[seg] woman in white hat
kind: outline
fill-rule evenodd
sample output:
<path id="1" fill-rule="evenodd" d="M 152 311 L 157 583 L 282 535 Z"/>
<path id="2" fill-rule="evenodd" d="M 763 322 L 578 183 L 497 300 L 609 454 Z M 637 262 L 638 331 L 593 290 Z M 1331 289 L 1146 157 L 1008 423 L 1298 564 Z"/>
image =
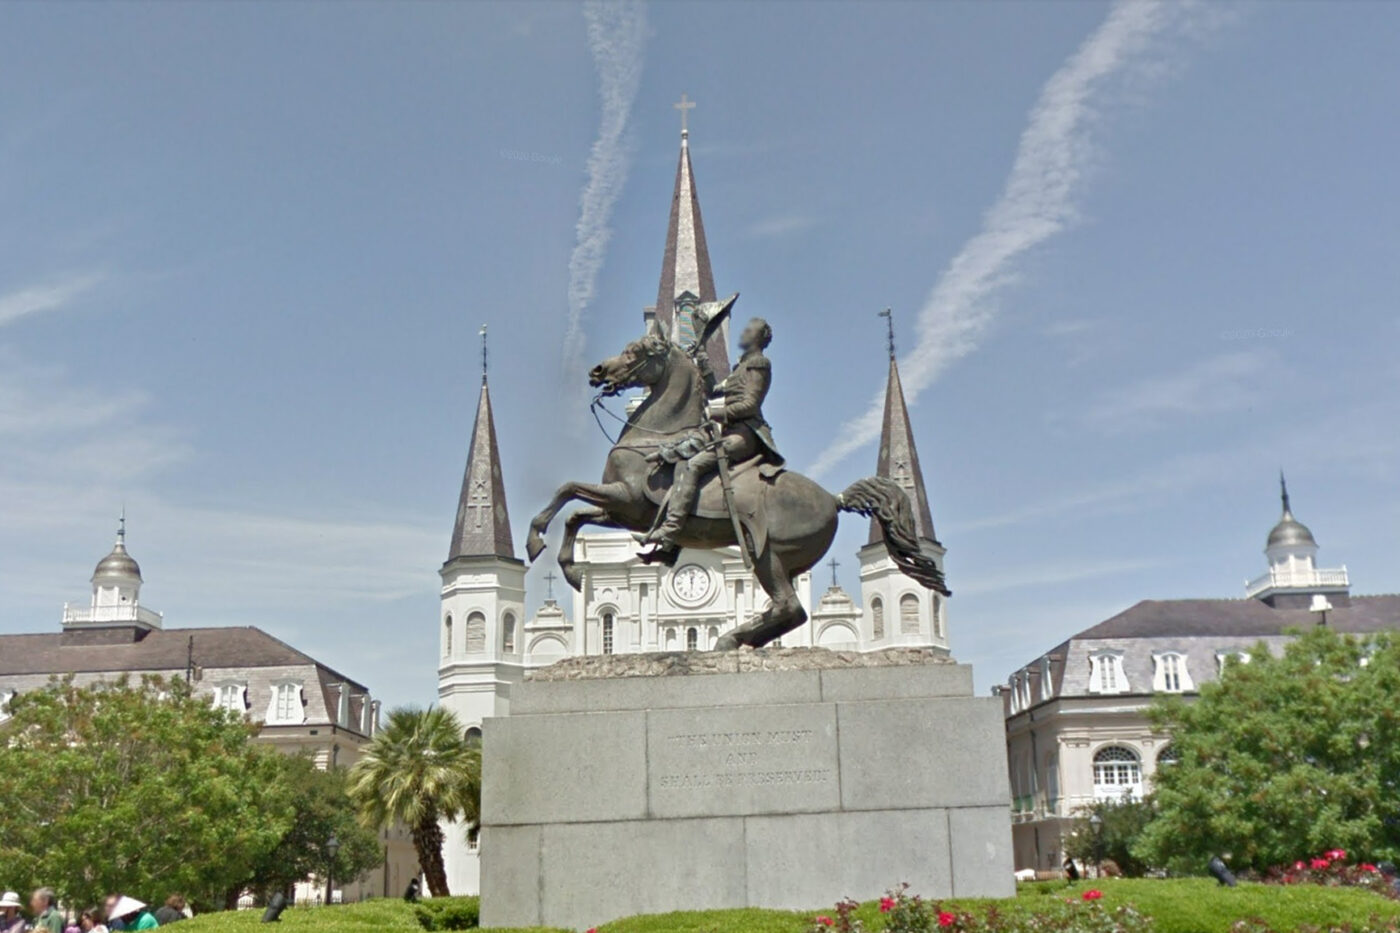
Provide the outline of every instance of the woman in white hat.
<path id="1" fill-rule="evenodd" d="M 0 897 L 0 933 L 23 933 L 26 926 L 24 919 L 20 914 L 22 904 L 17 893 L 12 891 L 6 891 Z"/>

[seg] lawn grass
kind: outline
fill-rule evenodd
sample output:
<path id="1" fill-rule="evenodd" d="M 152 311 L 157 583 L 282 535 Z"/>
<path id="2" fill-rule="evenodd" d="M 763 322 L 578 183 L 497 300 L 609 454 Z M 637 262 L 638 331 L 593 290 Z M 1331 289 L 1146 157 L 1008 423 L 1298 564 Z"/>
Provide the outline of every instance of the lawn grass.
<path id="1" fill-rule="evenodd" d="M 1107 879 L 1101 882 L 1023 884 L 1014 900 L 1003 901 L 958 899 L 946 902 L 947 908 L 981 913 L 993 905 L 1007 913 L 1033 913 L 1050 899 L 1079 898 L 1092 887 L 1104 892 L 1100 903 L 1109 909 L 1128 904 L 1154 919 L 1155 933 L 1227 933 L 1235 920 L 1258 917 L 1279 933 L 1293 933 L 1300 925 L 1362 924 L 1374 916 L 1400 918 L 1400 903 L 1360 889 L 1244 884 L 1229 890 L 1205 879 Z M 752 909 L 685 912 L 627 918 L 599 926 L 599 933 L 804 933 L 816 913 L 830 913 L 830 904 L 805 912 Z M 382 899 L 354 905 L 313 908 L 290 907 L 282 916 L 282 933 L 424 933 L 414 908 L 397 899 Z M 259 910 L 202 915 L 181 926 L 182 933 L 255 933 Z M 870 931 L 882 929 L 876 904 L 864 904 L 858 914 Z M 562 933 L 533 927 L 531 931 L 501 931 L 505 933 Z"/>

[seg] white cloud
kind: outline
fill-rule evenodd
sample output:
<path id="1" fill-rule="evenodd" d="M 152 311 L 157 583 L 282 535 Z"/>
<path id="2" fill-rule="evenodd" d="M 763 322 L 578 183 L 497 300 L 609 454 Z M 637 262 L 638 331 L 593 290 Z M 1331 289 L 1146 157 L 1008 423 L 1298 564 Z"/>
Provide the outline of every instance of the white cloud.
<path id="1" fill-rule="evenodd" d="M 611 234 L 610 219 L 615 204 L 622 191 L 630 169 L 632 147 L 628 139 L 628 122 L 641 77 L 646 26 L 645 7 L 635 0 L 591 0 L 583 6 L 589 45 L 598 73 L 602 111 L 599 130 L 587 163 L 588 179 L 581 196 L 581 211 L 576 226 L 576 243 L 569 262 L 568 311 L 563 348 L 563 363 L 566 384 L 574 385 L 582 368 L 586 339 L 583 330 L 584 317 L 594 297 L 597 276 L 605 260 Z"/>
<path id="2" fill-rule="evenodd" d="M 1271 361 L 1277 358 L 1275 354 L 1261 351 L 1247 351 L 1217 356 L 1194 365 L 1180 373 L 1145 380 L 1114 392 L 1108 397 L 1088 407 L 1083 416 L 1091 425 L 1111 431 L 1153 427 L 1174 416 L 1193 416 L 1241 410 L 1258 403 L 1263 397 L 1262 376 L 1266 375 Z"/>
<path id="3" fill-rule="evenodd" d="M 817 220 L 809 215 L 797 213 L 791 213 L 770 217 L 754 223 L 747 228 L 746 235 L 750 238 L 776 238 L 802 232 L 816 226 Z"/>
<path id="4" fill-rule="evenodd" d="M 26 316 L 64 308 L 96 286 L 102 278 L 94 273 L 71 276 L 60 281 L 47 284 L 27 287 L 0 297 L 0 327 Z"/>
<path id="5" fill-rule="evenodd" d="M 1154 58 L 1155 44 L 1174 30 L 1188 31 L 1198 6 L 1159 0 L 1119 0 L 1102 23 L 1046 83 L 1023 131 L 1013 167 L 1000 197 L 985 216 L 982 230 L 966 243 L 944 271 L 918 315 L 916 348 L 900 362 L 904 391 L 911 401 L 954 361 L 974 351 L 996 314 L 995 295 L 1018 276 L 1017 263 L 1026 253 L 1071 225 L 1077 217 L 1076 196 L 1096 154 L 1092 134 L 1113 79 L 1162 69 Z M 879 436 L 884 392 L 875 395 L 865 413 L 842 426 L 837 439 L 818 458 L 811 472 L 820 475 L 848 455 Z"/>

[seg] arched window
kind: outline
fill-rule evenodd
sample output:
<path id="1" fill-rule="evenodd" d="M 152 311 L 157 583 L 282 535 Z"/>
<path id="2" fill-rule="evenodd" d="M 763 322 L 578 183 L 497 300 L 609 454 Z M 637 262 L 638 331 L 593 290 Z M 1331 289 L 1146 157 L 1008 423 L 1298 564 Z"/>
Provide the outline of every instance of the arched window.
<path id="1" fill-rule="evenodd" d="M 1093 757 L 1093 771 L 1096 797 L 1105 798 L 1117 798 L 1127 795 L 1140 797 L 1142 788 L 1142 774 L 1139 756 L 1131 749 L 1117 745 L 1102 747 Z"/>
<path id="2" fill-rule="evenodd" d="M 444 626 L 444 637 L 443 641 L 444 647 L 443 652 L 445 657 L 450 657 L 452 653 L 452 618 L 450 614 L 445 617 Z"/>
<path id="3" fill-rule="evenodd" d="M 486 649 L 486 617 L 480 612 L 472 612 L 467 618 L 465 628 L 465 651 L 469 654 L 477 654 L 484 653 Z"/>
<path id="4" fill-rule="evenodd" d="M 900 630 L 902 635 L 917 635 L 920 629 L 919 608 L 919 600 L 917 596 L 911 593 L 903 595 L 900 599 Z"/>
<path id="5" fill-rule="evenodd" d="M 480 728 L 476 726 L 471 726 L 465 730 L 464 739 L 467 746 L 480 749 L 482 741 L 482 732 Z"/>
<path id="6" fill-rule="evenodd" d="M 516 616 L 511 612 L 506 612 L 503 617 L 503 652 L 507 654 L 511 654 L 515 652 L 516 626 Z"/>
<path id="7" fill-rule="evenodd" d="M 1167 745 L 1159 751 L 1156 759 L 1158 768 L 1173 765 L 1179 762 L 1180 758 L 1178 751 L 1173 745 Z"/>
<path id="8" fill-rule="evenodd" d="M 614 650 L 614 615 L 610 612 L 603 615 L 602 624 L 602 650 L 603 654 L 608 655 L 612 654 Z"/>
<path id="9" fill-rule="evenodd" d="M 942 613 L 942 603 L 939 595 L 933 594 L 931 598 L 932 602 L 932 614 L 934 635 L 941 638 L 943 636 Z"/>
<path id="10" fill-rule="evenodd" d="M 708 646 L 713 647 L 719 638 L 719 629 L 715 626 L 711 626 L 708 630 L 707 636 L 708 634 L 707 642 Z"/>
<path id="11" fill-rule="evenodd" d="M 694 651 L 698 649 L 698 629 L 694 627 L 689 627 L 686 633 L 686 647 L 688 651 Z"/>
<path id="12" fill-rule="evenodd" d="M 874 597 L 871 601 L 872 631 L 873 639 L 877 640 L 885 638 L 884 608 L 882 600 L 878 597 Z"/>

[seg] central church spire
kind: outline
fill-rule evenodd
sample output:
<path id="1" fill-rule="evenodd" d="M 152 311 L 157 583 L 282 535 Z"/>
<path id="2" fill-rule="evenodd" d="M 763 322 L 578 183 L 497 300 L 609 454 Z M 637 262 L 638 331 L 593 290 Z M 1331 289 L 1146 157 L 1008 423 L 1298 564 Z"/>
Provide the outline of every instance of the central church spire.
<path id="1" fill-rule="evenodd" d="M 687 293 L 700 303 L 716 301 L 716 293 L 688 145 L 689 133 L 686 123 L 687 111 L 695 105 L 684 96 L 676 106 L 682 113 L 681 143 L 655 311 L 656 318 L 665 333 L 676 335 L 678 322 L 682 327 L 687 323 L 675 321 L 677 299 Z M 706 348 L 713 368 L 720 377 L 729 371 L 727 325 L 714 335 Z"/>

